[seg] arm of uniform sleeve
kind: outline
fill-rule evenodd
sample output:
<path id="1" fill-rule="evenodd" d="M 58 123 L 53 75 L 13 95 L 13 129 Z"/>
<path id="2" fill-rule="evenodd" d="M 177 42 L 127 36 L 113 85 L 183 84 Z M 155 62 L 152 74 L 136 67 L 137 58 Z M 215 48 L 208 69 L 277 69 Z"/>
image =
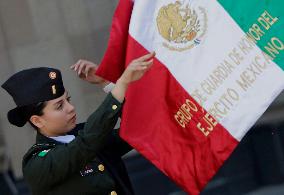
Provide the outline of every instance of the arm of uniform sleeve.
<path id="1" fill-rule="evenodd" d="M 122 156 L 129 152 L 134 148 L 131 146 L 125 141 L 120 137 L 119 132 L 120 129 L 114 129 L 112 132 L 112 136 L 111 134 L 109 141 L 108 139 L 108 144 L 106 150 L 114 155 Z"/>
<path id="2" fill-rule="evenodd" d="M 105 145 L 109 136 L 113 129 L 120 114 L 122 105 L 119 101 L 114 98 L 110 92 L 101 105 L 88 119 L 84 127 L 84 128 L 74 140 L 68 144 L 57 146 L 49 151 L 43 158 L 35 154 L 23 164 L 23 173 L 25 178 L 31 185 L 39 187 L 50 186 L 65 180 L 70 175 L 80 171 L 86 163 L 93 159 L 96 155 Z"/>

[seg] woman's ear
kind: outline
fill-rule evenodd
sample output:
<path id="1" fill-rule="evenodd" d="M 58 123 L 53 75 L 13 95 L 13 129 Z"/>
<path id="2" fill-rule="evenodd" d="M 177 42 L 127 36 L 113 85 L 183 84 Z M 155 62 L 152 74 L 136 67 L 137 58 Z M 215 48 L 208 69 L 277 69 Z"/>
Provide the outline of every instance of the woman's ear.
<path id="1" fill-rule="evenodd" d="M 39 129 L 42 129 L 44 126 L 44 122 L 41 116 L 35 115 L 34 115 L 30 117 L 30 122 L 34 125 Z"/>

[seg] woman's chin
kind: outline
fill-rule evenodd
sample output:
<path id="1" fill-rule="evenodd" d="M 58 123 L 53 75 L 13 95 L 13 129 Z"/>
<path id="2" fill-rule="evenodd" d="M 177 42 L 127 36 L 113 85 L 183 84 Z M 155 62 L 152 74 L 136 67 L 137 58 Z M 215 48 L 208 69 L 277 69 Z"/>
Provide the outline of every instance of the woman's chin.
<path id="1" fill-rule="evenodd" d="M 68 124 L 68 128 L 67 126 L 66 131 L 65 133 L 67 133 L 71 131 L 76 127 L 76 123 L 71 123 L 73 124 Z"/>
<path id="2" fill-rule="evenodd" d="M 76 127 L 76 123 L 72 123 L 70 126 L 70 131 L 74 129 Z"/>

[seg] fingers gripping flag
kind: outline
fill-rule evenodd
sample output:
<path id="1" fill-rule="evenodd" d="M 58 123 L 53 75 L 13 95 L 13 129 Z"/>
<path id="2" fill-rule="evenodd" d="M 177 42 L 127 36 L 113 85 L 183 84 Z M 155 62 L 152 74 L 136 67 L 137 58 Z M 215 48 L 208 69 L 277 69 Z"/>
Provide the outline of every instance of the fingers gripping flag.
<path id="1" fill-rule="evenodd" d="M 114 15 L 109 44 L 103 60 L 98 69 L 97 74 L 111 81 L 115 82 L 129 63 L 134 59 L 151 51 L 157 51 L 153 66 L 142 79 L 130 85 L 127 92 L 126 101 L 123 111 L 120 135 L 163 172 L 190 194 L 198 194 L 204 187 L 228 157 L 246 133 L 283 89 L 284 83 L 284 13 L 281 9 L 284 5 L 281 0 L 259 1 L 255 0 L 247 1 L 220 0 L 216 1 L 200 0 L 121 0 Z"/>

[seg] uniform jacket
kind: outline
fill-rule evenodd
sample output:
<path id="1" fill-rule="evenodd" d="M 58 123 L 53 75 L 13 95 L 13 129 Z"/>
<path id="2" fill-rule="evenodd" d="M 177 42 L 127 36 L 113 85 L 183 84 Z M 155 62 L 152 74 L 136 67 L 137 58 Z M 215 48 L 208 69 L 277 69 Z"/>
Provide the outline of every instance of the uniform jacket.
<path id="1" fill-rule="evenodd" d="M 124 164 L 121 158 L 123 155 L 132 149 L 129 145 L 120 138 L 118 134 L 118 130 L 113 129 L 121 112 L 122 104 L 115 99 L 110 93 L 101 105 L 88 119 L 86 123 L 78 125 L 70 134 L 77 136 L 74 140 L 67 144 L 58 142 L 39 133 L 37 135 L 36 142 L 25 155 L 23 159 L 23 173 L 24 177 L 31 189 L 33 194 L 38 194 L 42 195 L 46 194 L 75 195 L 105 195 L 109 194 L 113 195 L 118 194 L 131 195 L 133 192 Z"/>

